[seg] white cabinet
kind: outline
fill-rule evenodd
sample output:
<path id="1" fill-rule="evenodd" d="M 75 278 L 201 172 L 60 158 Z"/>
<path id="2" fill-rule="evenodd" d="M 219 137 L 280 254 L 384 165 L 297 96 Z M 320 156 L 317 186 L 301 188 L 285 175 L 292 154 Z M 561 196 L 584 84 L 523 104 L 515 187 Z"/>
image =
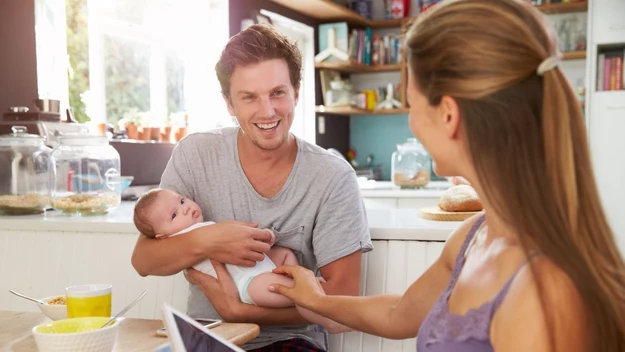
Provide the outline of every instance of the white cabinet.
<path id="1" fill-rule="evenodd" d="M 374 241 L 375 250 L 363 256 L 363 275 L 361 294 L 365 295 L 390 294 L 402 294 L 441 254 L 445 242 L 406 241 Z M 359 332 L 351 332 L 337 335 L 330 335 L 329 342 L 329 351 L 334 352 L 414 352 L 416 347 L 416 337 L 404 340 L 394 340 L 386 339 Z"/>
<path id="2" fill-rule="evenodd" d="M 625 43 L 625 0 L 594 0 L 589 2 L 590 9 L 592 16 L 591 24 L 592 22 L 591 35 L 595 44 Z"/>
<path id="3" fill-rule="evenodd" d="M 622 252 L 625 253 L 625 218 L 622 213 L 625 196 L 625 139 L 623 135 L 625 128 L 625 90 L 615 92 L 593 92 L 591 110 L 589 121 L 590 146 L 596 178 L 603 205 Z"/>

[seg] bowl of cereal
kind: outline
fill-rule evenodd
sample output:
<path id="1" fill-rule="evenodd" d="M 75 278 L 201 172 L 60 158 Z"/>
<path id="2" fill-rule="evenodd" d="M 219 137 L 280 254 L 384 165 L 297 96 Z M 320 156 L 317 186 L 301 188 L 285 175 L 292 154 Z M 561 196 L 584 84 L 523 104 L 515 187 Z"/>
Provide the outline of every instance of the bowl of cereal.
<path id="1" fill-rule="evenodd" d="M 110 318 L 108 317 L 81 317 L 79 318 L 70 318 L 41 324 L 33 328 L 32 331 L 38 350 L 42 352 L 80 352 L 84 351 L 95 352 L 111 352 L 114 348 L 118 328 L 123 318 L 118 318 L 110 326 L 102 327 Z"/>
<path id="2" fill-rule="evenodd" d="M 58 295 L 39 299 L 42 301 L 47 303 L 45 304 L 37 304 L 41 311 L 53 321 L 65 319 L 67 318 L 67 308 L 65 299 L 65 295 Z"/>

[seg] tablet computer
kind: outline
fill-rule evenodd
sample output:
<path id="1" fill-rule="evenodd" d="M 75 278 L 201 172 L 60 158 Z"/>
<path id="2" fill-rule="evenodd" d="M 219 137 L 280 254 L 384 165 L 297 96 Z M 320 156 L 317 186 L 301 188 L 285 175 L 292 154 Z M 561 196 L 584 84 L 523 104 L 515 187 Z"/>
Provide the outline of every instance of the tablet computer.
<path id="1" fill-rule="evenodd" d="M 224 339 L 197 322 L 192 318 L 168 305 L 164 303 L 163 312 L 165 325 L 168 332 L 169 348 L 175 352 L 197 351 L 218 352 L 245 352 L 243 349 Z"/>

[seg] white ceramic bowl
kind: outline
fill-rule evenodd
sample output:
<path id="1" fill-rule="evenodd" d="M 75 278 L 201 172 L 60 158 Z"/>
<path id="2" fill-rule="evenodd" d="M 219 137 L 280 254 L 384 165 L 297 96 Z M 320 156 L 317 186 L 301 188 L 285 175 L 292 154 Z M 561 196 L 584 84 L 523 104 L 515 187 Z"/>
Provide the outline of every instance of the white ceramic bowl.
<path id="1" fill-rule="evenodd" d="M 40 304 L 37 304 L 40 310 L 53 321 L 59 320 L 67 318 L 67 306 L 58 304 L 48 304 L 44 305 Z M 65 295 L 57 295 L 39 299 L 46 303 L 55 298 L 61 296 L 65 297 Z"/>
<path id="2" fill-rule="evenodd" d="M 122 319 L 118 319 L 115 323 L 104 328 L 99 328 L 103 325 L 111 318 L 107 317 L 83 317 L 65 319 L 39 325 L 32 329 L 32 330 L 39 352 L 77 352 L 81 351 L 98 352 L 111 352 L 115 344 L 118 328 Z"/>

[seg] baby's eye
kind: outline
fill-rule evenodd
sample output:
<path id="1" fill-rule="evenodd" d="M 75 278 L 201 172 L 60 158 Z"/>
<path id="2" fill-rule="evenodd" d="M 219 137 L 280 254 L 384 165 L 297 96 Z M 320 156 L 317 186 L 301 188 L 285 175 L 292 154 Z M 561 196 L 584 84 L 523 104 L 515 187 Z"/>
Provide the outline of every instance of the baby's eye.
<path id="1" fill-rule="evenodd" d="M 184 204 L 185 200 L 183 199 L 181 199 L 181 204 Z"/>
<path id="2" fill-rule="evenodd" d="M 176 218 L 175 217 L 177 216 L 177 213 L 173 213 L 172 216 L 172 220 Z"/>

